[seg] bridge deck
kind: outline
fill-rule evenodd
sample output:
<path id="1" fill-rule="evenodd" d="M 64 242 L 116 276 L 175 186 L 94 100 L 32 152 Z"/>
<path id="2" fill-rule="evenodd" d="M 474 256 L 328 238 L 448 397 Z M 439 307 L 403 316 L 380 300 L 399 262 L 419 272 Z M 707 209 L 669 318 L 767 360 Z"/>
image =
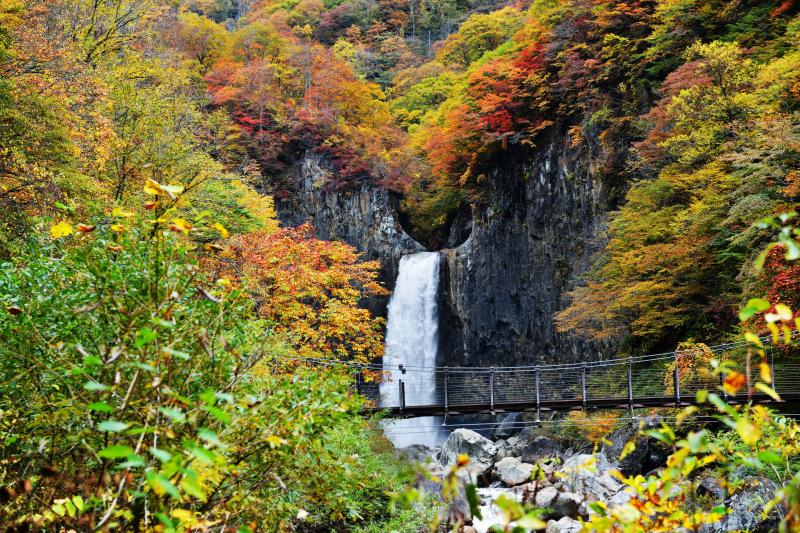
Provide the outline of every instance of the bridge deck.
<path id="1" fill-rule="evenodd" d="M 484 403 L 455 405 L 447 409 L 442 405 L 415 405 L 402 408 L 398 406 L 385 407 L 369 406 L 364 409 L 368 413 L 386 412 L 393 417 L 411 417 L 480 414 L 499 414 L 511 412 L 536 412 L 537 406 L 528 402 L 500 402 L 492 406 Z M 589 410 L 608 409 L 638 409 L 650 407 L 684 407 L 697 404 L 695 397 L 691 397 L 676 404 L 674 398 L 666 397 L 648 397 L 636 399 L 633 404 L 629 404 L 627 398 L 596 399 L 587 401 L 586 405 L 579 399 L 553 400 L 540 402 L 538 409 L 542 412 L 553 411 L 567 411 L 585 408 Z M 779 407 L 786 404 L 800 402 L 800 394 L 793 393 L 781 395 L 782 402 L 777 402 L 768 396 L 760 394 L 752 396 L 753 403 L 770 404 Z M 744 403 L 749 400 L 745 396 L 728 397 L 728 403 L 733 404 Z"/>
<path id="2" fill-rule="evenodd" d="M 754 372 L 758 376 L 758 363 L 765 359 L 770 365 L 770 381 L 784 402 L 800 401 L 800 361 L 787 356 L 786 352 L 767 347 L 762 355 L 742 342 L 670 353 L 569 364 L 511 367 L 400 367 L 386 371 L 384 384 L 358 389 L 374 402 L 367 412 L 388 411 L 389 415 L 403 417 L 583 409 L 632 409 L 648 407 L 673 407 L 693 404 L 699 390 L 717 391 L 722 396 L 721 387 L 727 373 L 746 368 L 748 356 Z M 714 373 L 708 369 L 711 358 L 723 362 L 724 372 Z M 743 388 L 738 395 L 727 398 L 731 404 L 747 401 L 746 392 Z M 759 403 L 777 403 L 767 395 L 759 394 L 751 399 Z"/>

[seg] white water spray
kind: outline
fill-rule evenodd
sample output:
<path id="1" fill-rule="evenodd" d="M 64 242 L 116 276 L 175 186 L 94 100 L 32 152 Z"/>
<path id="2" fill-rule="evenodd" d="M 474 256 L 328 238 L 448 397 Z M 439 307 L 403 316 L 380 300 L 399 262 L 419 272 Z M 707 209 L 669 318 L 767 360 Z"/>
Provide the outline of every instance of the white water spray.
<path id="1" fill-rule="evenodd" d="M 383 363 L 388 379 L 380 385 L 381 406 L 399 406 L 399 379 L 404 381 L 406 405 L 428 405 L 436 403 L 436 390 L 435 373 L 431 371 L 417 371 L 414 367 L 424 367 L 431 369 L 436 366 L 438 347 L 438 321 L 437 304 L 440 254 L 432 252 L 422 252 L 401 258 L 397 282 L 389 304 L 385 351 Z M 397 448 L 412 444 L 439 445 L 447 436 L 441 425 L 441 417 L 423 417 L 387 422 L 385 426 L 386 433 Z M 405 374 L 397 370 L 400 364 L 409 368 Z"/>

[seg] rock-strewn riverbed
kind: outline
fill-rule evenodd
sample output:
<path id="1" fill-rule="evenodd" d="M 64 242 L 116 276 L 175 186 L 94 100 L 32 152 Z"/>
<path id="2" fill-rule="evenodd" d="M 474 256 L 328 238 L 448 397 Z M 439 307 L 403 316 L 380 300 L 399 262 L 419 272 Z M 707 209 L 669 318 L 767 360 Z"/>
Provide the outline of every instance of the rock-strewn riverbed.
<path id="1" fill-rule="evenodd" d="M 518 501 L 546 509 L 547 533 L 570 533 L 582 530 L 581 521 L 593 515 L 593 502 L 601 502 L 609 508 L 625 504 L 632 498 L 632 493 L 615 475 L 616 470 L 625 475 L 647 474 L 663 466 L 669 452 L 652 439 L 637 437 L 635 428 L 626 427 L 613 432 L 600 450 L 593 452 L 569 448 L 555 438 L 542 435 L 533 427 L 503 439 L 492 440 L 468 429 L 455 429 L 440 448 L 432 449 L 416 446 L 398 450 L 412 461 L 427 462 L 433 473 L 442 476 L 455 464 L 459 454 L 468 454 L 471 459 L 463 474 L 478 484 L 483 518 L 473 520 L 465 497 L 458 497 L 449 506 L 447 518 L 453 522 L 461 521 L 463 533 L 482 533 L 499 520 L 499 511 L 492 503 L 503 493 Z M 719 523 L 701 528 L 702 533 L 718 533 L 734 530 L 768 531 L 778 523 L 781 510 L 776 508 L 766 519 L 762 517 L 762 509 L 776 488 L 774 481 L 760 477 L 745 478 L 738 492 L 728 494 L 711 475 L 684 480 L 693 494 L 700 495 L 715 506 L 724 505 L 729 512 Z M 637 449 L 620 460 L 623 447 L 631 438 L 637 438 Z M 658 419 L 644 419 L 645 424 L 655 425 Z M 438 490 L 428 483 L 428 490 Z"/>

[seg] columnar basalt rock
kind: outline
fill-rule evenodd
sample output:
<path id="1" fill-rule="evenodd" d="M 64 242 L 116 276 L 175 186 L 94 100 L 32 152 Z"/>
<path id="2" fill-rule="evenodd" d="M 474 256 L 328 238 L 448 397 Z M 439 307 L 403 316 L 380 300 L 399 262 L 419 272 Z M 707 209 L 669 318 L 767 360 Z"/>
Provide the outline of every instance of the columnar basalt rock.
<path id="1" fill-rule="evenodd" d="M 535 148 L 508 150 L 491 163 L 485 182 L 487 188 L 471 208 L 459 213 L 452 225 L 440 271 L 440 351 L 442 364 L 478 366 L 564 362 L 588 359 L 611 349 L 557 333 L 553 314 L 565 305 L 566 294 L 588 269 L 592 254 L 603 246 L 605 215 L 610 208 L 608 187 L 595 169 L 599 158 L 583 142 L 575 147 L 563 129 L 555 127 L 542 137 Z M 321 156 L 308 152 L 296 165 L 292 179 L 295 188 L 290 197 L 277 202 L 279 216 L 285 224 L 313 223 L 319 238 L 341 240 L 359 248 L 367 259 L 378 259 L 383 265 L 383 280 L 391 289 L 401 255 L 425 250 L 400 227 L 396 195 L 366 181 L 341 190 L 330 187 L 332 171 Z M 383 301 L 367 303 L 378 314 Z"/>
<path id="2" fill-rule="evenodd" d="M 557 333 L 553 316 L 565 303 L 565 294 L 588 268 L 591 255 L 605 244 L 602 237 L 609 195 L 594 171 L 592 155 L 586 147 L 573 147 L 567 135 L 554 131 L 540 141 L 536 149 L 522 153 L 511 153 L 498 160 L 487 176 L 488 189 L 480 202 L 473 206 L 470 237 L 463 244 L 445 251 L 440 308 L 442 312 L 442 352 L 450 365 L 508 365 L 583 360 L 610 348 L 590 344 Z"/>
<path id="3" fill-rule="evenodd" d="M 396 194 L 367 181 L 340 190 L 330 185 L 333 172 L 323 157 L 310 151 L 301 157 L 293 169 L 290 179 L 294 188 L 288 198 L 277 198 L 276 206 L 281 223 L 292 226 L 310 222 L 314 227 L 316 236 L 321 239 L 343 241 L 355 247 L 363 253 L 364 259 L 380 261 L 382 266 L 381 275 L 382 281 L 391 289 L 397 276 L 400 258 L 404 255 L 425 251 L 425 247 L 415 241 L 404 231 L 399 222 Z M 385 315 L 386 298 L 376 302 L 366 302 L 371 309 L 378 314 Z"/>

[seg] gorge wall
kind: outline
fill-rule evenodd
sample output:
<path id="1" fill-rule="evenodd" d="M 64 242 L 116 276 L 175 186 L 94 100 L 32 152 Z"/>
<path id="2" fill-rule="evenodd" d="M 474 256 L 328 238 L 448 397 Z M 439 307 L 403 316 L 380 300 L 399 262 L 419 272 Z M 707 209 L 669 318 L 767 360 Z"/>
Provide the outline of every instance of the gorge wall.
<path id="1" fill-rule="evenodd" d="M 587 344 L 578 338 L 557 334 L 553 314 L 565 305 L 565 293 L 574 286 L 589 267 L 592 254 L 604 245 L 604 226 L 609 194 L 595 167 L 604 158 L 584 144 L 573 146 L 566 132 L 554 130 L 539 141 L 537 149 L 505 154 L 495 162 L 486 180 L 490 187 L 483 201 L 472 207 L 471 235 L 463 244 L 443 251 L 447 259 L 443 264 L 440 296 L 442 349 L 448 364 L 489 366 L 579 361 L 597 357 L 612 347 Z"/>
<path id="2" fill-rule="evenodd" d="M 397 277 L 399 262 L 403 255 L 424 251 L 424 247 L 409 236 L 400 226 L 397 211 L 398 198 L 390 191 L 367 182 L 345 189 L 332 189 L 328 184 L 332 171 L 326 164 L 323 157 L 312 152 L 306 152 L 294 167 L 288 181 L 294 185 L 294 189 L 287 199 L 276 199 L 276 210 L 283 225 L 295 226 L 308 222 L 314 226 L 316 237 L 326 240 L 337 240 L 345 242 L 357 248 L 366 260 L 377 260 L 381 262 L 380 280 L 391 290 Z M 388 298 L 375 298 L 365 304 L 375 314 L 385 316 Z"/>
<path id="3" fill-rule="evenodd" d="M 532 149 L 508 151 L 499 156 L 487 176 L 490 185 L 484 197 L 454 223 L 439 274 L 440 350 L 443 365 L 506 365 L 573 361 L 593 358 L 611 347 L 593 345 L 557 333 L 552 315 L 565 304 L 565 294 L 589 267 L 590 256 L 604 245 L 603 233 L 608 193 L 595 167 L 601 158 L 584 143 L 573 147 L 566 133 L 555 128 Z M 366 258 L 381 260 L 383 281 L 392 288 L 401 255 L 425 250 L 400 227 L 396 199 L 388 191 L 368 183 L 344 190 L 332 190 L 324 186 L 331 172 L 317 155 L 307 153 L 296 167 L 293 178 L 297 186 L 292 198 L 277 202 L 279 216 L 285 224 L 313 223 L 318 238 L 343 240 L 361 250 Z M 385 301 L 367 303 L 376 312 L 385 313 Z"/>

